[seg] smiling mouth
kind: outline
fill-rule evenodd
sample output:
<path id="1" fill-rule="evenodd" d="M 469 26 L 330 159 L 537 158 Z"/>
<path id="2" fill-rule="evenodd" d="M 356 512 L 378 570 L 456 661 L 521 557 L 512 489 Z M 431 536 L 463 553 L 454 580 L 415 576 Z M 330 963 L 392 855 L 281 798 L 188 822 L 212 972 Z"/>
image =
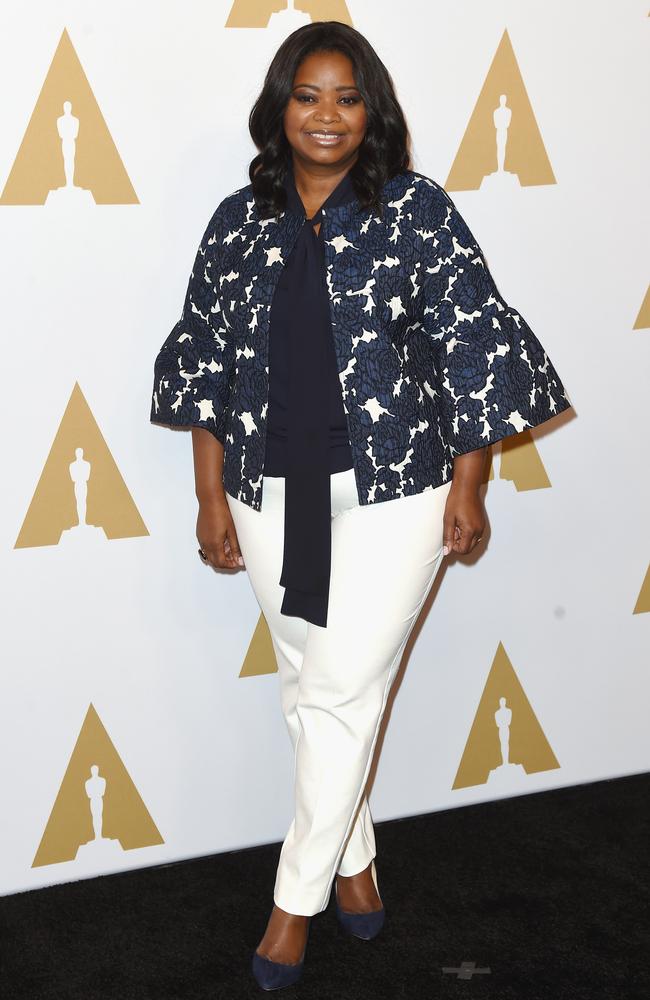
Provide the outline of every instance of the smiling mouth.
<path id="1" fill-rule="evenodd" d="M 308 135 L 313 135 L 323 137 L 341 137 L 344 133 L 337 132 L 325 130 L 306 130 Z"/>

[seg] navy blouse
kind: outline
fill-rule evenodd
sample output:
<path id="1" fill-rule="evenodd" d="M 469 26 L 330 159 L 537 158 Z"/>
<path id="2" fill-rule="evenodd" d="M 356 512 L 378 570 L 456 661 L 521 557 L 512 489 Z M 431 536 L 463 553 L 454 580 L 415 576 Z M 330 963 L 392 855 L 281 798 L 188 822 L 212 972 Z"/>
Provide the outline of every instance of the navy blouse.
<path id="1" fill-rule="evenodd" d="M 288 405 L 289 346 L 286 334 L 287 320 L 292 303 L 295 275 L 295 247 L 280 277 L 272 300 L 269 335 L 269 384 L 268 419 L 264 472 L 267 476 L 286 476 L 286 441 L 289 418 Z M 354 468 L 335 354 L 332 344 L 327 373 L 329 400 L 328 414 L 329 432 L 329 472 L 333 473 Z M 354 199 L 354 189 L 347 173 L 321 207 L 327 208 L 334 204 L 344 204 Z M 306 214 L 290 169 L 284 183 L 287 194 L 287 210 L 304 219 Z M 320 230 L 317 239 L 322 253 L 323 242 Z M 316 370 L 312 367 L 309 378 L 313 378 Z M 323 255 L 322 275 L 325 268 Z"/>
<path id="2" fill-rule="evenodd" d="M 286 209 L 304 221 L 304 227 L 283 269 L 271 303 L 269 337 L 269 404 L 264 474 L 285 477 L 284 557 L 280 583 L 286 588 L 280 612 L 326 627 L 331 560 L 331 519 L 330 474 L 354 468 L 331 328 L 330 307 L 327 293 L 322 228 L 317 235 L 312 227 L 320 221 L 322 209 L 353 202 L 355 195 L 348 171 L 317 212 L 309 220 L 296 187 L 293 167 L 290 163 L 283 182 L 287 197 Z M 292 392 L 292 375 L 296 382 Z"/>

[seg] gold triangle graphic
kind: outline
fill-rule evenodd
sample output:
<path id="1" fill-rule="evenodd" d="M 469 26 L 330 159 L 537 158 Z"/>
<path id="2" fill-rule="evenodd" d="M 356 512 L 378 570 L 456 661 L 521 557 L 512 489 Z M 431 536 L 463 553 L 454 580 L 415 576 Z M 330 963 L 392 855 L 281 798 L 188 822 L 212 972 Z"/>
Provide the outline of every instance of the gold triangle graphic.
<path id="1" fill-rule="evenodd" d="M 633 329 L 643 329 L 650 328 L 650 284 L 649 286 L 634 325 Z"/>
<path id="2" fill-rule="evenodd" d="M 481 784 L 498 785 L 500 776 L 512 771 L 514 782 L 529 774 L 554 769 L 560 766 L 546 738 L 501 642 L 500 641 L 487 679 L 452 788 L 457 789 Z M 507 735 L 507 767 L 502 756 L 501 737 Z M 512 713 L 509 721 L 503 717 L 509 709 Z"/>
<path id="3" fill-rule="evenodd" d="M 86 715 L 33 862 L 32 867 L 68 862 L 77 858 L 96 859 L 100 865 L 109 857 L 119 857 L 123 851 L 163 844 L 164 840 L 158 830 L 95 709 L 91 703 Z"/>
<path id="4" fill-rule="evenodd" d="M 633 614 L 644 613 L 650 612 L 650 565 L 649 565 L 634 609 Z"/>
<path id="5" fill-rule="evenodd" d="M 0 199 L 0 205 L 43 205 L 46 201 L 70 203 L 74 201 L 102 204 L 137 204 L 138 200 L 66 29 L 64 29 Z M 72 176 L 66 177 L 66 161 L 68 171 Z"/>
<path id="6" fill-rule="evenodd" d="M 259 618 L 240 672 L 239 677 L 259 676 L 278 672 L 277 661 L 274 650 L 270 631 L 264 615 L 260 614 Z"/>
<path id="7" fill-rule="evenodd" d="M 530 430 L 524 430 L 518 433 L 504 438 L 499 442 L 500 448 L 499 478 L 512 481 L 517 491 L 547 488 L 551 487 L 551 483 L 537 449 Z M 494 479 L 494 471 L 493 446 L 488 446 L 488 458 L 483 478 L 484 483 Z"/>
<path id="8" fill-rule="evenodd" d="M 230 28 L 234 27 L 253 28 L 267 28 L 272 15 L 287 10 L 289 6 L 288 0 L 234 0 L 225 27 Z M 296 11 L 310 15 L 312 21 L 327 20 L 336 20 L 351 25 L 353 23 L 349 12 L 346 0 L 295 0 L 293 5 Z"/>
<path id="9" fill-rule="evenodd" d="M 60 542 L 68 544 L 109 539 L 144 536 L 149 533 L 118 469 L 79 385 L 75 383 L 16 542 L 15 548 L 54 545 Z"/>
<path id="10" fill-rule="evenodd" d="M 526 186 L 552 184 L 556 182 L 507 30 L 502 37 L 463 137 L 445 185 L 448 191 L 475 190 L 482 186 Z M 499 150 L 504 162 L 499 164 Z"/>

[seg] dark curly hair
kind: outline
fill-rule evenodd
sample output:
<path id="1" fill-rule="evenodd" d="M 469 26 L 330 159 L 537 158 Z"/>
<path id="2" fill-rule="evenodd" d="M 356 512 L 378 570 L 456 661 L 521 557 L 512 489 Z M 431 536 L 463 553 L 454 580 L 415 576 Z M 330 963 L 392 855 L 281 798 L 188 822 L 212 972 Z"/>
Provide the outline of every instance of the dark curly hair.
<path id="1" fill-rule="evenodd" d="M 311 53 L 338 51 L 349 58 L 354 69 L 355 83 L 366 104 L 367 128 L 355 162 L 350 169 L 350 177 L 361 208 L 370 208 L 381 214 L 380 192 L 385 181 L 410 167 L 408 126 L 396 95 L 390 74 L 366 38 L 351 26 L 338 21 L 317 21 L 302 26 L 290 34 L 279 47 L 268 69 L 262 89 L 249 114 L 249 132 L 259 152 L 248 166 L 256 205 L 262 217 L 276 216 L 286 208 L 286 195 L 282 182 L 292 154 L 283 126 L 284 111 L 291 94 L 296 73 L 303 60 Z"/>

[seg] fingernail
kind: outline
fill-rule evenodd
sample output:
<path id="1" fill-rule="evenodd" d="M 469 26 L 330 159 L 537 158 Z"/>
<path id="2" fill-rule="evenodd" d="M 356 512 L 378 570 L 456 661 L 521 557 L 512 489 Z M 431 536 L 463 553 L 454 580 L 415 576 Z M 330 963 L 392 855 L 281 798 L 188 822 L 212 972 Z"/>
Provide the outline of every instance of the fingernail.
<path id="1" fill-rule="evenodd" d="M 449 553 L 449 549 L 447 545 L 444 545 L 443 548 L 443 555 L 447 555 Z"/>
<path id="2" fill-rule="evenodd" d="M 240 565 L 244 565 L 244 562 L 243 557 L 239 556 L 238 558 L 238 562 Z"/>

